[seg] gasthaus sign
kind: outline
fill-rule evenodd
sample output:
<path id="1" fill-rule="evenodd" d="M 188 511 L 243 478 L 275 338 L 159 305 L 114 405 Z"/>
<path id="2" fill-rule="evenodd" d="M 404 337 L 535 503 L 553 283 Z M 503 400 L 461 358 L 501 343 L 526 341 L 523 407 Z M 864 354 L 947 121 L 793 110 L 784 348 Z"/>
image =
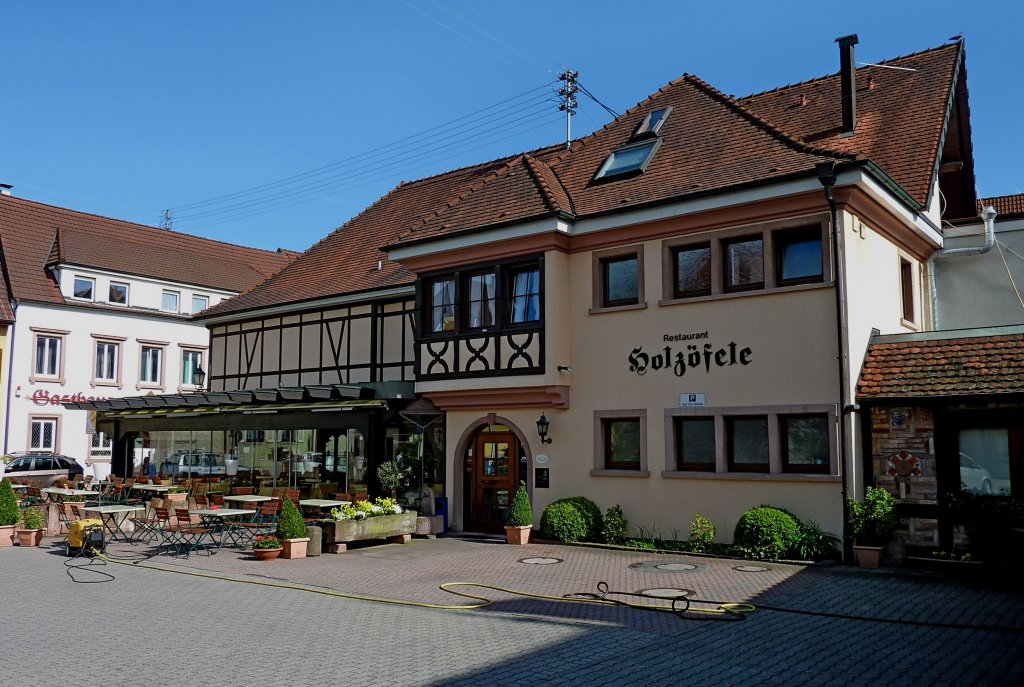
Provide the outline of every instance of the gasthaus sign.
<path id="1" fill-rule="evenodd" d="M 746 366 L 750 364 L 753 354 L 751 347 L 742 347 L 733 340 L 718 348 L 708 340 L 710 334 L 706 331 L 702 332 L 663 334 L 663 341 L 667 344 L 660 349 L 648 352 L 641 346 L 634 348 L 628 356 L 629 370 L 641 376 L 645 375 L 648 371 L 670 371 L 680 378 L 689 370 L 711 373 L 713 369 L 738 365 Z M 680 343 L 686 341 L 703 341 L 703 343 Z"/>

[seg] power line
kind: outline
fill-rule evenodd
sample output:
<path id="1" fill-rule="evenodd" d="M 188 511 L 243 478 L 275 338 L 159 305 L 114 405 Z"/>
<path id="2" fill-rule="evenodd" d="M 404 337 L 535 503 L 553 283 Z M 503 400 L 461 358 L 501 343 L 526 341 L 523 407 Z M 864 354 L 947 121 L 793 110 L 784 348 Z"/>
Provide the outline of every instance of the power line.
<path id="1" fill-rule="evenodd" d="M 231 193 L 173 207 L 174 212 L 210 204 L 215 204 L 220 201 L 258 192 L 268 188 L 277 187 L 294 180 L 314 176 L 318 173 L 341 165 L 350 163 L 370 154 L 387 149 L 457 123 L 506 104 L 523 98 L 536 91 L 548 89 L 554 81 L 535 87 L 517 95 L 462 116 L 378 147 L 338 161 L 301 173 Z"/>
<path id="2" fill-rule="evenodd" d="M 224 224 L 305 204 L 322 198 L 322 196 L 309 196 L 297 199 L 278 199 L 274 204 L 230 217 L 223 218 L 211 221 L 203 221 L 200 227 L 194 222 L 186 228 L 193 230 Z M 546 127 L 561 119 L 561 115 L 553 115 L 525 129 L 509 130 L 508 135 L 496 138 L 491 138 L 471 148 L 451 147 L 446 149 L 464 154 L 477 150 L 525 133 Z M 359 183 L 348 184 L 335 190 L 349 190 L 359 188 L 394 177 L 394 172 L 382 174 L 370 179 L 361 178 Z M 422 164 L 404 169 L 404 173 L 433 166 L 435 163 L 457 158 L 457 153 L 440 157 L 434 157 Z"/>
<path id="3" fill-rule="evenodd" d="M 581 83 L 577 81 L 577 85 L 582 92 L 606 111 L 616 119 L 619 115 L 616 111 L 606 105 L 598 99 Z"/>
<path id="4" fill-rule="evenodd" d="M 450 147 L 449 142 L 453 140 L 467 141 L 490 135 L 498 122 L 512 118 L 512 124 L 541 115 L 546 108 L 546 102 L 534 102 L 517 109 L 504 113 L 499 116 L 490 115 L 469 128 L 463 125 L 458 135 L 449 135 L 434 141 L 422 141 L 411 147 L 397 148 L 376 154 L 372 157 L 382 157 L 386 155 L 386 159 L 368 164 L 359 163 L 358 167 L 349 171 L 341 171 L 354 166 L 356 161 L 335 168 L 335 172 L 327 178 L 298 185 L 293 181 L 290 188 L 282 188 L 274 193 L 261 195 L 259 199 L 238 200 L 230 203 L 177 217 L 178 220 L 194 220 L 205 217 L 223 214 L 237 208 L 268 203 L 278 198 L 322 189 L 335 185 L 352 177 L 399 165 L 406 161 L 428 155 L 438 150 Z M 433 134 L 430 138 L 434 138 L 440 134 Z M 409 155 L 417 151 L 422 151 L 415 155 Z M 469 133 L 475 130 L 481 130 L 476 133 Z M 321 172 L 318 177 L 327 172 Z"/>

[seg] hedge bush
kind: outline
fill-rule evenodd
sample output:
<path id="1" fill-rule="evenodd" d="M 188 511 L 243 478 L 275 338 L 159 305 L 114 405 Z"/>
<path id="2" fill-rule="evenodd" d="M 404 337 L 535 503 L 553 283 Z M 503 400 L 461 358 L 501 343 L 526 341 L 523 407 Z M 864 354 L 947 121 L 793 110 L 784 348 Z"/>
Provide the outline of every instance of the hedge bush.
<path id="1" fill-rule="evenodd" d="M 689 550 L 698 553 L 707 551 L 710 547 L 714 539 L 716 532 L 715 527 L 712 520 L 698 512 L 691 522 L 691 528 L 688 543 Z"/>
<path id="2" fill-rule="evenodd" d="M 602 533 L 604 542 L 608 544 L 619 545 L 625 544 L 628 537 L 628 523 L 620 506 L 616 505 L 609 508 L 604 515 Z"/>
<path id="3" fill-rule="evenodd" d="M 17 504 L 17 499 L 15 495 L 9 479 L 4 478 L 0 484 L 0 526 L 11 526 L 16 524 L 19 519 L 19 512 Z"/>
<path id="4" fill-rule="evenodd" d="M 543 537 L 570 543 L 585 540 L 588 531 L 587 522 L 581 510 L 567 499 L 563 499 L 549 504 L 543 511 L 540 524 L 541 533 Z"/>
<path id="5" fill-rule="evenodd" d="M 290 499 L 284 498 L 282 504 L 277 526 L 277 534 L 279 538 L 286 539 L 306 538 L 307 534 L 307 529 L 300 512 L 294 503 Z"/>
<path id="6" fill-rule="evenodd" d="M 586 528 L 586 533 L 585 540 L 593 542 L 602 542 L 603 519 L 602 512 L 595 502 L 585 497 L 579 496 L 564 499 L 577 507 L 583 516 Z"/>
<path id="7" fill-rule="evenodd" d="M 790 552 L 800 539 L 801 529 L 799 521 L 792 515 L 778 508 L 762 505 L 748 510 L 741 516 L 735 528 L 733 539 L 734 546 L 744 554 L 756 559 L 778 559 Z"/>

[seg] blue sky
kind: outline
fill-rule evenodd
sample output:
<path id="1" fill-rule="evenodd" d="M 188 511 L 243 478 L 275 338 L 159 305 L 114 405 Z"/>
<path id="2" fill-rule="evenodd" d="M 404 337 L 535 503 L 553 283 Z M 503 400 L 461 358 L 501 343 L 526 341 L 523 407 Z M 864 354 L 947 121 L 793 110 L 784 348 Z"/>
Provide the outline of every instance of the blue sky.
<path id="1" fill-rule="evenodd" d="M 159 224 L 164 209 L 171 208 L 175 230 L 266 248 L 305 249 L 402 181 L 564 140 L 565 128 L 549 85 L 564 66 L 579 70 L 581 83 L 604 104 L 620 113 L 684 72 L 695 73 L 728 94 L 743 95 L 839 70 L 835 37 L 858 32 L 857 61 L 872 62 L 940 45 L 959 32 L 965 34 L 977 180 L 982 196 L 1024 192 L 1024 140 L 1018 126 L 1024 107 L 1024 54 L 1019 44 L 1024 12 L 1020 3 L 986 3 L 983 13 L 962 2 L 777 3 L 773 2 L 474 2 L 467 0 L 381 0 L 377 2 L 123 2 L 39 2 L 4 3 L 0 25 L 3 95 L 0 104 L 0 177 L 21 197 L 148 224 Z M 582 96 L 573 135 L 597 129 L 611 117 L 597 104 Z"/>

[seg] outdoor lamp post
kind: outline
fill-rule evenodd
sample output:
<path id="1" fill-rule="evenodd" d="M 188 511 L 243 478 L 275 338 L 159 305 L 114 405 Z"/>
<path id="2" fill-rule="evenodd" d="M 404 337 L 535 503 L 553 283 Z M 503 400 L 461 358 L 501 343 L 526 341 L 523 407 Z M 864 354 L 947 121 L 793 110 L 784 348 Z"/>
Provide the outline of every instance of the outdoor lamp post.
<path id="1" fill-rule="evenodd" d="M 194 391 L 202 391 L 206 377 L 206 372 L 202 369 L 201 365 L 197 365 L 192 374 L 193 385 L 196 387 Z"/>
<path id="2" fill-rule="evenodd" d="M 543 412 L 537 423 L 537 430 L 542 444 L 551 444 L 553 440 L 547 437 L 550 424 Z"/>

